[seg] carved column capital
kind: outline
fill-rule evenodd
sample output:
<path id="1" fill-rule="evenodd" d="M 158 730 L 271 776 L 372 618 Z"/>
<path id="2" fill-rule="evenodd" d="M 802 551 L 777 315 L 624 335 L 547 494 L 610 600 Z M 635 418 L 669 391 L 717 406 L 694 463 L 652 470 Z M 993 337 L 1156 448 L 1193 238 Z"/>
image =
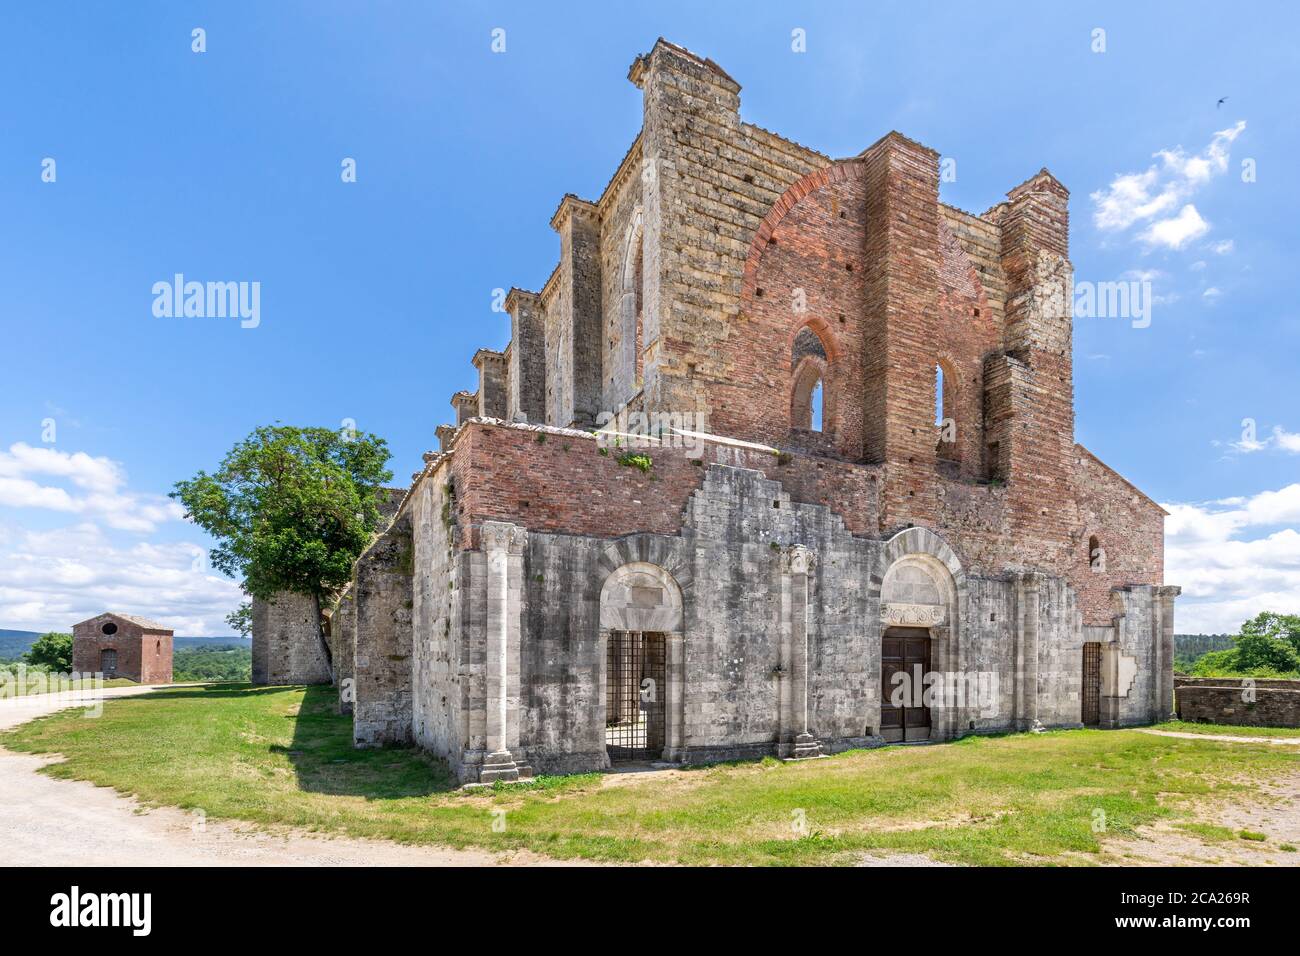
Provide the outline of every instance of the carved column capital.
<path id="1" fill-rule="evenodd" d="M 482 548 L 486 551 L 502 551 L 512 554 L 522 554 L 527 540 L 527 530 L 519 526 L 508 522 L 484 521 L 480 528 L 480 540 Z"/>
<path id="2" fill-rule="evenodd" d="M 796 544 L 788 547 L 782 554 L 782 568 L 784 572 L 792 574 L 807 574 L 811 573 L 816 564 L 817 556 L 816 552 L 802 544 Z"/>

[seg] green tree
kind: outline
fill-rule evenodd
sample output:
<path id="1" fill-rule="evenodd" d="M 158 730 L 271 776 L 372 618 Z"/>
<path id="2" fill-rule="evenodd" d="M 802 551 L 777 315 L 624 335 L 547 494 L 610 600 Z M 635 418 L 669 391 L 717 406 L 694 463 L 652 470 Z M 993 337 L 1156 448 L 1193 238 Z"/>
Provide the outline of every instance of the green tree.
<path id="1" fill-rule="evenodd" d="M 1300 655 L 1300 614 L 1282 614 L 1265 610 L 1244 623 L 1241 628 L 1241 636 L 1263 636 L 1288 642 L 1297 655 Z"/>
<path id="2" fill-rule="evenodd" d="M 233 447 L 213 474 L 201 471 L 191 480 L 177 482 L 171 496 L 185 505 L 187 516 L 217 539 L 209 554 L 214 567 L 241 580 L 245 593 L 264 600 L 283 590 L 311 596 L 317 605 L 349 581 L 353 564 L 379 526 L 378 491 L 393 475 L 385 466 L 390 456 L 385 440 L 366 433 L 275 425 L 261 427 Z M 327 661 L 329 652 L 322 637 L 321 644 Z"/>
<path id="3" fill-rule="evenodd" d="M 72 661 L 73 637 L 69 634 L 54 632 L 47 632 L 36 639 L 22 659 L 28 664 L 46 667 L 53 672 L 64 673 L 72 672 Z"/>
<path id="4" fill-rule="evenodd" d="M 252 607 L 250 602 L 244 602 L 237 609 L 226 616 L 225 623 L 243 637 L 247 637 L 251 634 L 252 626 Z"/>
<path id="5" fill-rule="evenodd" d="M 1191 675 L 1205 677 L 1219 677 L 1236 675 L 1238 671 L 1238 658 L 1236 649 L 1223 649 L 1225 650 L 1209 651 L 1196 660 L 1190 669 Z"/>
<path id="6" fill-rule="evenodd" d="M 1243 633 L 1237 637 L 1235 649 L 1238 670 L 1248 673 L 1260 671 L 1289 672 L 1300 670 L 1300 660 L 1291 644 L 1285 639 L 1266 633 L 1248 633 L 1243 629 Z"/>

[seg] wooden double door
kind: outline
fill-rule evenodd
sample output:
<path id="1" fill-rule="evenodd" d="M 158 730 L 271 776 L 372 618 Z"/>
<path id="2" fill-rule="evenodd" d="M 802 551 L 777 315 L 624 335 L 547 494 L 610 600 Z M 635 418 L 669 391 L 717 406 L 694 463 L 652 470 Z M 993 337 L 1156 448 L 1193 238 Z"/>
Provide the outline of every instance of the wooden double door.
<path id="1" fill-rule="evenodd" d="M 889 627 L 882 636 L 881 687 L 881 718 L 880 735 L 888 742 L 897 742 L 929 740 L 931 731 L 930 709 L 923 704 L 925 688 L 924 677 L 929 674 L 931 666 L 931 638 L 927 629 L 917 628 Z"/>

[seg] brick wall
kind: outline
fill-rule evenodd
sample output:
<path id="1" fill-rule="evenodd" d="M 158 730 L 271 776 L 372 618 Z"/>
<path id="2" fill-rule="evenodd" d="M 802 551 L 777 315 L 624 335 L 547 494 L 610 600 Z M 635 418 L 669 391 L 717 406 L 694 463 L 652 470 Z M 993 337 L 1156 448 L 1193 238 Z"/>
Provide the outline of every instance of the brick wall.
<path id="1" fill-rule="evenodd" d="M 455 512 L 462 528 L 472 528 L 483 520 L 511 521 L 530 529 L 612 537 L 644 530 L 673 535 L 681 528 L 686 499 L 701 484 L 705 467 L 712 462 L 754 469 L 779 482 L 796 501 L 827 506 L 856 535 L 879 536 L 888 532 L 878 504 L 886 467 L 796 453 L 780 454 L 709 442 L 698 456 L 679 448 L 635 449 L 649 455 L 654 464 L 649 474 L 617 463 L 622 450 L 610 447 L 604 456 L 591 434 L 475 421 L 462 428 L 447 465 L 456 487 Z M 1092 527 L 1101 528 L 1107 552 L 1105 571 L 1093 570 L 1087 558 L 1088 535 L 1078 533 L 1037 546 L 1016 531 L 1009 487 L 947 480 L 937 482 L 933 518 L 916 522 L 940 532 L 972 572 L 995 575 L 1016 568 L 1035 568 L 1061 575 L 1076 588 L 1086 623 L 1110 624 L 1114 613 L 1111 589 L 1131 584 L 1158 584 L 1161 578 L 1162 532 L 1151 502 L 1080 447 L 1070 465 L 1074 476 L 1069 499 L 1082 501 Z"/>
<path id="2" fill-rule="evenodd" d="M 461 528 L 469 528 L 485 520 L 511 521 L 530 529 L 613 537 L 643 530 L 675 535 L 680 529 L 688 496 L 701 485 L 707 464 L 716 463 L 755 469 L 778 479 L 797 500 L 828 503 L 855 533 L 868 534 L 879 524 L 874 503 L 880 472 L 878 467 L 793 454 L 778 456 L 768 452 L 711 443 L 697 456 L 679 448 L 635 449 L 650 456 L 654 465 L 649 473 L 617 463 L 622 450 L 611 447 L 602 455 L 595 437 L 590 434 L 472 421 L 458 434 L 448 466 L 456 488 L 455 511 Z M 476 547 L 472 541 L 464 540 L 462 547 Z"/>
<path id="3" fill-rule="evenodd" d="M 171 631 L 146 629 L 137 624 L 114 616 L 102 615 L 94 619 L 75 625 L 73 629 L 73 647 L 72 670 L 78 673 L 100 673 L 103 651 L 110 650 L 116 652 L 116 675 L 141 683 L 151 684 L 171 682 L 173 673 L 173 635 Z M 102 632 L 102 625 L 111 620 L 117 627 L 115 634 L 107 635 Z"/>

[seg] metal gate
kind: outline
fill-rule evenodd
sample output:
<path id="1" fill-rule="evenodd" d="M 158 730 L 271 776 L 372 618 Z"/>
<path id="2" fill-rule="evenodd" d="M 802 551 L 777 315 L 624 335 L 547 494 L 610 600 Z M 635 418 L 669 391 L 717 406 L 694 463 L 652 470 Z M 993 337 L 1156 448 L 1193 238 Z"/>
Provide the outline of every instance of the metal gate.
<path id="1" fill-rule="evenodd" d="M 611 631 L 609 637 L 606 666 L 606 721 L 605 734 L 608 755 L 611 761 L 652 760 L 660 758 L 665 747 L 665 637 L 661 632 Z"/>
<path id="2" fill-rule="evenodd" d="M 117 658 L 117 654 L 116 650 L 110 649 L 106 649 L 101 652 L 100 670 L 105 678 L 111 678 L 116 676 Z"/>
<path id="3" fill-rule="evenodd" d="M 1081 697 L 1082 707 L 1082 723 L 1086 726 L 1096 726 L 1100 724 L 1101 646 L 1100 642 L 1084 642 L 1083 648 L 1082 689 Z"/>
<path id="4" fill-rule="evenodd" d="M 930 738 L 930 709 L 923 705 L 924 677 L 930 672 L 930 639 L 928 630 L 916 628 L 889 628 L 883 633 L 881 672 L 882 677 L 881 722 L 880 732 L 885 741 L 903 741 L 926 740 Z M 902 679 L 895 678 L 895 674 L 904 674 Z"/>

